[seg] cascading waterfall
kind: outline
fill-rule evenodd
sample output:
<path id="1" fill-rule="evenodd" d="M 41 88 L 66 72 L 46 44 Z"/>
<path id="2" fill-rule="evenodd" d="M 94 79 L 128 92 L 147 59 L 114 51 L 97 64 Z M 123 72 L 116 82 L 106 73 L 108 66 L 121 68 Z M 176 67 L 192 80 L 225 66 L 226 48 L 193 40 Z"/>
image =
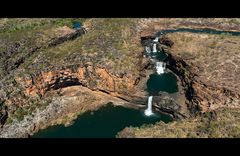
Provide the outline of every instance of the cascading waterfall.
<path id="1" fill-rule="evenodd" d="M 160 37 L 156 37 L 153 41 L 154 42 L 158 42 L 159 38 Z"/>
<path id="2" fill-rule="evenodd" d="M 162 62 L 156 62 L 156 66 L 157 74 L 159 75 L 164 73 L 165 68 L 165 64 Z"/>
<path id="3" fill-rule="evenodd" d="M 152 109 L 152 100 L 153 96 L 149 96 L 148 99 L 148 108 L 144 111 L 146 112 L 144 112 L 146 116 L 149 116 L 153 114 Z"/>
<path id="4" fill-rule="evenodd" d="M 145 113 L 146 116 L 149 116 L 153 114 L 152 109 L 152 102 L 153 96 L 149 96 L 148 99 L 148 106 L 144 113 Z"/>
<path id="5" fill-rule="evenodd" d="M 153 96 L 149 96 L 148 99 L 148 106 L 144 113 L 145 113 L 146 116 L 151 116 L 153 114 L 152 109 L 152 102 Z M 159 75 L 164 73 L 165 68 L 165 64 L 166 63 L 157 61 L 156 64 L 156 68 L 158 76 Z M 159 37 L 157 37 L 153 40 L 153 44 L 152 51 L 154 53 L 158 52 L 157 49 L 157 44 L 159 41 Z M 146 45 L 145 49 L 147 53 L 150 53 L 151 52 L 151 48 L 147 46 Z M 152 61 L 155 61 L 155 59 L 152 59 L 153 55 L 151 58 Z"/>
<path id="6" fill-rule="evenodd" d="M 156 45 L 158 44 L 154 43 L 153 46 L 153 52 L 156 53 L 157 51 Z"/>
<path id="7" fill-rule="evenodd" d="M 156 37 L 153 41 L 153 52 L 156 53 L 157 51 L 157 45 L 159 38 L 160 37 Z"/>
<path id="8" fill-rule="evenodd" d="M 146 46 L 145 49 L 145 50 L 147 53 L 151 53 L 151 51 L 150 47 Z"/>

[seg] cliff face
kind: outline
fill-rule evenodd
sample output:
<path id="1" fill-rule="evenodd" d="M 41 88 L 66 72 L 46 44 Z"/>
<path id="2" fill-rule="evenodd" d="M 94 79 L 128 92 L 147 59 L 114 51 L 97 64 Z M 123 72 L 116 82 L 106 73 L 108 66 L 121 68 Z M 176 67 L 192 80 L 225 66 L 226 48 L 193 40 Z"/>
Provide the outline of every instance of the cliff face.
<path id="1" fill-rule="evenodd" d="M 135 78 L 130 75 L 122 75 L 122 77 L 118 77 L 110 73 L 105 69 L 97 67 L 90 65 L 86 65 L 84 68 L 79 65 L 73 65 L 75 66 L 60 67 L 60 69 L 52 69 L 48 71 L 42 71 L 39 73 L 35 73 L 35 75 L 27 75 L 18 79 L 18 83 L 26 87 L 24 92 L 26 96 L 34 96 L 39 95 L 43 96 L 47 91 L 54 90 L 70 86 L 79 85 L 86 87 L 92 90 L 98 90 L 103 91 L 109 94 L 113 93 L 116 94 L 126 94 L 134 92 Z"/>
<path id="2" fill-rule="evenodd" d="M 238 66 L 239 62 L 239 36 L 233 36 L 225 34 L 218 35 L 208 34 L 196 34 L 184 32 L 179 32 L 167 35 L 174 43 L 171 49 L 165 51 L 170 55 L 167 59 L 167 68 L 171 69 L 179 78 L 183 87 L 187 99 L 186 103 L 191 113 L 192 117 L 166 124 L 162 122 L 149 126 L 145 126 L 138 128 L 125 128 L 119 135 L 119 137 L 147 137 L 199 137 L 239 137 L 239 112 L 240 104 L 239 83 L 238 76 L 240 71 Z M 172 19 L 168 21 L 165 19 L 150 19 L 142 22 L 144 29 L 140 32 L 143 34 L 147 34 L 156 33 L 159 29 L 184 27 L 197 28 L 207 28 L 229 30 L 239 30 L 238 26 L 230 22 L 231 19 L 226 19 L 226 21 L 219 25 L 216 24 L 218 20 L 221 21 L 221 19 L 212 19 L 212 24 L 209 20 L 195 19 L 187 19 L 186 21 L 181 19 Z"/>
<path id="3" fill-rule="evenodd" d="M 169 60 L 169 68 L 177 68 L 175 69 L 171 69 L 179 73 L 179 77 L 181 77 L 183 85 L 187 87 L 190 99 L 192 106 L 198 106 L 194 108 L 196 108 L 203 112 L 215 110 L 219 108 L 239 108 L 239 82 L 237 76 L 239 72 L 238 63 L 238 59 L 239 55 L 238 51 L 239 47 L 236 43 L 239 42 L 239 37 L 236 36 L 224 35 L 196 34 L 194 35 L 190 33 L 176 33 L 167 35 L 175 42 L 174 46 L 171 50 L 171 55 L 174 61 Z"/>
<path id="4" fill-rule="evenodd" d="M 192 114 L 197 114 L 215 110 L 219 108 L 239 108 L 239 82 L 237 76 L 240 70 L 237 64 L 239 64 L 239 55 L 238 51 L 239 47 L 236 43 L 240 42 L 238 37 L 226 35 L 197 34 L 182 32 L 169 34 L 166 36 L 175 43 L 170 49 L 163 46 L 158 47 L 169 54 L 167 67 L 173 71 L 180 79 L 185 91 L 186 97 L 188 99 L 187 103 L 188 107 Z M 231 31 L 239 31 L 239 27 L 235 24 L 240 21 L 237 19 L 232 23 L 233 19 L 175 19 L 144 19 L 139 22 L 139 31 L 142 36 L 151 36 L 161 30 L 167 29 L 188 28 L 207 28 Z M 222 20 L 222 24 L 218 23 Z"/>
<path id="5" fill-rule="evenodd" d="M 207 27 L 216 28 L 217 24 L 211 25 L 207 22 L 203 25 L 192 19 L 187 22 L 175 19 L 167 20 L 169 19 L 151 19 L 147 20 L 131 19 L 88 19 L 83 24 L 86 29 L 75 30 L 65 26 L 58 26 L 55 22 L 41 25 L 34 30 L 27 28 L 20 31 L 0 32 L 0 57 L 0 122 L 3 127 L 0 131 L 0 136 L 23 136 L 44 127 L 61 122 L 55 119 L 64 117 L 60 114 L 76 114 L 80 111 L 92 110 L 107 103 L 109 101 L 115 101 L 122 104 L 131 103 L 138 104 L 145 107 L 147 100 L 147 96 L 144 92 L 143 84 L 145 81 L 148 69 L 152 69 L 152 65 L 148 58 L 143 58 L 143 52 L 144 48 L 141 44 L 141 37 L 147 37 L 153 38 L 153 34 L 161 29 L 183 27 Z M 167 68 L 177 75 L 184 90 L 182 95 L 187 97 L 185 102 L 180 102 L 167 95 L 155 96 L 153 105 L 160 111 L 170 114 L 175 118 L 186 118 L 221 108 L 239 108 L 239 88 L 237 76 L 239 71 L 238 62 L 237 44 L 240 39 L 228 37 L 224 38 L 225 47 L 217 44 L 212 40 L 217 38 L 216 36 L 212 37 L 211 43 L 204 45 L 209 40 L 209 36 L 198 36 L 194 39 L 190 38 L 195 35 L 183 34 L 185 35 L 177 34 L 160 39 L 158 48 L 168 54 L 167 63 Z M 216 66 L 220 67 L 222 59 L 219 51 L 226 50 L 234 57 L 225 62 L 229 68 L 234 67 L 231 74 L 233 79 L 229 83 L 224 75 L 219 75 L 223 70 L 215 71 L 209 70 Z M 220 29 L 238 30 L 239 28 L 231 24 L 229 28 L 225 25 L 221 25 Z M 210 52 L 204 55 L 196 55 L 209 49 L 202 49 L 198 45 L 202 45 L 211 49 Z M 218 58 L 217 64 L 211 64 L 211 58 Z M 229 50 L 226 46 L 231 46 L 233 50 Z M 72 110 L 67 104 L 71 103 Z M 20 129 L 24 128 L 16 132 L 14 129 Z M 27 127 L 28 123 L 32 126 Z"/>
<path id="6" fill-rule="evenodd" d="M 185 93 L 188 100 L 188 106 L 190 110 L 193 114 L 196 114 L 205 112 L 215 110 L 219 108 L 226 107 L 233 108 L 238 107 L 239 101 L 238 102 L 239 97 L 240 97 L 238 93 L 230 90 L 223 87 L 216 86 L 212 86 L 207 83 L 202 82 L 200 78 L 198 77 L 198 73 L 196 69 L 190 65 L 189 65 L 182 59 L 178 57 L 174 56 L 173 57 L 170 53 L 168 60 L 168 68 L 170 69 L 178 75 L 184 88 L 185 88 Z"/>
<path id="7" fill-rule="evenodd" d="M 0 74 L 0 78 L 3 78 L 13 70 L 18 68 L 20 65 L 24 63 L 26 59 L 27 59 L 36 52 L 42 49 L 52 47 L 62 43 L 68 40 L 72 40 L 85 33 L 85 29 L 75 30 L 69 28 L 69 27 L 63 26 L 65 27 L 55 28 L 51 28 L 46 30 L 42 30 L 40 35 L 39 32 L 34 32 L 28 36 L 24 36 L 21 38 L 14 41 L 11 37 L 6 37 L 6 39 L 4 39 L 4 34 L 1 34 L 1 39 L 3 43 L 6 43 L 2 46 L 2 50 L 3 50 L 0 54 L 1 59 L 0 63 L 1 69 Z"/>
<path id="8" fill-rule="evenodd" d="M 44 127 L 61 122 L 54 122 L 58 118 L 64 117 L 64 114 L 79 114 L 77 113 L 95 109 L 104 104 L 111 102 L 118 104 L 126 104 L 138 98 L 135 94 L 137 85 L 141 78 L 140 71 L 145 69 L 145 65 L 142 56 L 140 44 L 134 44 L 136 40 L 133 33 L 135 28 L 134 25 L 135 21 L 127 19 L 120 20 L 118 19 L 90 19 L 84 23 L 86 29 L 75 30 L 65 26 L 61 27 L 55 25 L 37 29 L 33 31 L 29 29 L 29 35 L 25 40 L 24 35 L 12 40 L 18 32 L 11 32 L 11 37 L 4 42 L 4 51 L 0 54 L 6 56 L 1 63 L 6 67 L 1 74 L 2 77 L 0 82 L 1 122 L 3 128 L 0 132 L 0 136 L 23 136 Z M 14 48 L 7 49 L 11 42 L 20 43 Z M 66 106 L 68 102 L 74 103 L 71 109 Z M 16 54 L 16 58 L 9 57 L 13 54 Z M 28 124 L 32 125 L 25 129 L 24 126 Z M 51 115 L 55 112 L 63 112 L 59 114 Z M 83 92 L 79 92 L 76 88 L 83 90 Z M 45 124 L 40 123 L 40 118 Z M 56 106 L 56 98 L 59 102 Z M 19 130 L 14 131 L 17 126 Z M 5 32 L 1 32 L 3 37 Z M 135 66 L 137 62 L 140 66 Z M 40 113 L 45 113 L 46 117 Z M 108 34 L 101 35 L 103 32 Z M 26 53 L 21 52 L 25 49 Z M 38 37 L 34 38 L 37 33 Z M 12 130 L 13 132 L 7 132 Z"/>

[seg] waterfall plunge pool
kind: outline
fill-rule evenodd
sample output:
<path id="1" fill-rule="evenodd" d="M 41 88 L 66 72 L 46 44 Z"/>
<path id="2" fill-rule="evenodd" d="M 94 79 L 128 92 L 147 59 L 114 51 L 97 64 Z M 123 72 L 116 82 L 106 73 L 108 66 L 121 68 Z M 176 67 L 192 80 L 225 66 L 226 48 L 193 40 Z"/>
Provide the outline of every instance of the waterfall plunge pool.
<path id="1" fill-rule="evenodd" d="M 117 134 L 119 132 L 126 127 L 131 126 L 137 127 L 146 124 L 153 124 L 157 122 L 162 121 L 166 123 L 173 121 L 169 116 L 162 114 L 155 114 L 150 116 L 146 116 L 143 109 L 141 111 L 120 106 L 115 106 L 111 103 L 108 104 L 95 111 L 91 112 L 87 112 L 79 116 L 76 120 L 73 125 L 66 127 L 64 125 L 60 125 L 52 126 L 46 129 L 41 130 L 32 136 L 34 138 L 114 138 Z"/>
<path id="2" fill-rule="evenodd" d="M 145 124 L 153 124 L 160 121 L 167 123 L 172 121 L 172 118 L 166 115 L 158 113 L 155 113 L 147 117 L 144 113 L 145 110 L 137 110 L 120 106 L 115 106 L 110 103 L 105 106 L 93 112 L 87 112 L 79 116 L 75 121 L 73 125 L 66 127 L 64 125 L 60 125 L 52 126 L 46 129 L 41 130 L 32 136 L 34 138 L 113 138 L 123 129 L 130 126 L 137 127 L 141 126 Z M 160 74 L 154 73 L 150 75 L 147 84 L 147 92 L 151 95 L 157 95 L 161 91 L 172 93 L 178 92 L 177 79 L 173 73 L 169 72 L 165 73 Z M 154 52 L 147 48 L 146 49 L 145 55 L 148 56 L 157 61 L 163 61 L 167 58 L 167 54 L 160 52 Z M 194 33 L 203 33 L 203 31 L 197 31 L 186 29 L 180 29 L 176 30 L 167 30 L 163 33 L 168 33 L 190 31 Z M 215 33 L 220 33 L 219 31 Z"/>

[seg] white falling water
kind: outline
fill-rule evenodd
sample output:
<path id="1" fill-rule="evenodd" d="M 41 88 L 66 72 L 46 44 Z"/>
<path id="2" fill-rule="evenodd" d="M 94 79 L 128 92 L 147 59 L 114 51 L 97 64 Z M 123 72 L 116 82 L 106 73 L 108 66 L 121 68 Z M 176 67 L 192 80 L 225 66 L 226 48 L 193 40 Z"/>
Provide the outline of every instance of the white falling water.
<path id="1" fill-rule="evenodd" d="M 146 46 L 145 49 L 146 52 L 148 53 L 152 52 L 151 51 L 150 47 Z"/>
<path id="2" fill-rule="evenodd" d="M 156 43 L 154 43 L 153 46 L 153 52 L 156 53 L 157 52 Z"/>
<path id="3" fill-rule="evenodd" d="M 160 37 L 156 37 L 153 41 L 154 42 L 158 42 L 159 38 Z"/>
<path id="4" fill-rule="evenodd" d="M 162 62 L 156 62 L 156 66 L 157 74 L 159 75 L 164 73 L 165 68 L 165 64 Z"/>
<path id="5" fill-rule="evenodd" d="M 148 106 L 144 113 L 145 113 L 146 116 L 149 116 L 153 114 L 152 109 L 152 100 L 153 96 L 149 96 L 148 99 Z"/>
<path id="6" fill-rule="evenodd" d="M 154 42 L 153 45 L 153 52 L 156 53 L 157 51 L 157 46 L 156 48 L 157 44 L 156 45 L 157 41 L 158 43 L 159 37 L 157 37 L 152 41 Z"/>

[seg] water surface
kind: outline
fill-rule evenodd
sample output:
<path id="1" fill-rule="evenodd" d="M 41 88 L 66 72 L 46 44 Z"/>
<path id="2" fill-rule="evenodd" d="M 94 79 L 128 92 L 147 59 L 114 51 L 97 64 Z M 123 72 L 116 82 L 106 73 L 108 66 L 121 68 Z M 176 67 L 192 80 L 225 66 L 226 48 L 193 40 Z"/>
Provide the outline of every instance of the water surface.
<path id="1" fill-rule="evenodd" d="M 36 138 L 114 138 L 118 132 L 128 126 L 140 126 L 144 124 L 152 124 L 159 121 L 169 122 L 173 120 L 169 116 L 161 114 L 155 114 L 149 117 L 145 116 L 143 111 L 127 108 L 120 106 L 114 106 L 110 103 L 96 111 L 92 112 L 87 112 L 79 116 L 79 117 L 72 126 L 66 127 L 62 125 L 53 126 L 46 129 L 40 131 L 31 137 Z"/>

